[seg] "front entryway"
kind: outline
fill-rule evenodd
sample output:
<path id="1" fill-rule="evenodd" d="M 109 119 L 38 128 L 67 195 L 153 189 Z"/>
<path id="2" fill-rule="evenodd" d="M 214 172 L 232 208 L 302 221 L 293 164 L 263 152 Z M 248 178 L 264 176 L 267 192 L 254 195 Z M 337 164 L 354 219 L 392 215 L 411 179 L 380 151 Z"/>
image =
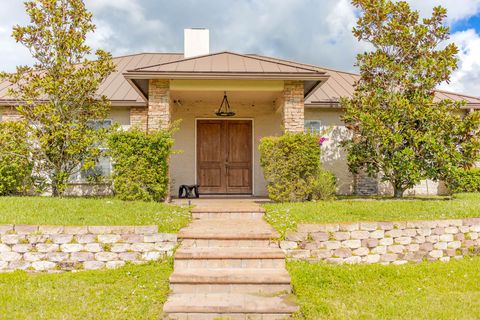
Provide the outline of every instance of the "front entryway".
<path id="1" fill-rule="evenodd" d="M 252 120 L 197 120 L 197 184 L 199 184 L 201 194 L 252 194 Z"/>

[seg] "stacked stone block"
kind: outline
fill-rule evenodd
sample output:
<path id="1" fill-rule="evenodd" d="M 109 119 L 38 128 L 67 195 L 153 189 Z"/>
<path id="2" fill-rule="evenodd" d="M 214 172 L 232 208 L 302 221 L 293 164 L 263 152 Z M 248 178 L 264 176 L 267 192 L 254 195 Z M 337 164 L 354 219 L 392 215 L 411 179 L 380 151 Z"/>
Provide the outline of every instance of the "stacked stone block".
<path id="1" fill-rule="evenodd" d="M 476 255 L 480 254 L 480 218 L 451 220 L 386 222 L 362 222 L 339 224 L 299 224 L 296 232 L 290 232 L 286 234 L 285 240 L 280 242 L 281 247 L 291 258 L 310 261 L 324 261 L 335 264 L 352 263 L 367 263 L 400 264 L 410 262 L 433 261 L 437 260 L 448 261 L 453 258 L 461 258 L 465 256 Z"/>
<path id="2" fill-rule="evenodd" d="M 176 234 L 158 233 L 158 226 L 48 226 L 26 225 L 0 225 L 0 271 L 11 271 L 19 269 L 37 271 L 53 271 L 88 270 L 123 266 L 126 262 L 141 263 L 148 261 L 157 260 L 165 256 L 171 256 L 177 244 Z"/>
<path id="3" fill-rule="evenodd" d="M 132 127 L 136 127 L 142 131 L 147 131 L 148 119 L 148 108 L 146 107 L 131 107 L 130 110 L 130 123 Z"/>
<path id="4" fill-rule="evenodd" d="M 376 195 L 379 193 L 378 190 L 378 180 L 377 178 L 368 176 L 368 174 L 364 172 L 361 172 L 355 175 L 354 176 L 354 191 L 356 195 L 364 196 L 367 195 Z"/>
<path id="5" fill-rule="evenodd" d="M 170 92 L 170 84 L 169 80 L 149 80 L 149 89 L 148 112 L 148 130 L 166 129 L 170 126 L 171 120 Z"/>
<path id="6" fill-rule="evenodd" d="M 282 99 L 283 105 L 283 124 L 285 131 L 290 132 L 304 132 L 304 86 L 303 81 L 285 81 L 284 86 L 284 90 Z"/>

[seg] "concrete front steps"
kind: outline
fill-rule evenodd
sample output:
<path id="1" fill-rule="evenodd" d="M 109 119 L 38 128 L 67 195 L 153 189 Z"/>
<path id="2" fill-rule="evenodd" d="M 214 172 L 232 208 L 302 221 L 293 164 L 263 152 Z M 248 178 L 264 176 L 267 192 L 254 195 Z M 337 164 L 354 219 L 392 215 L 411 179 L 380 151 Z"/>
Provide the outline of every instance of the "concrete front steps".
<path id="1" fill-rule="evenodd" d="M 182 244 L 175 254 L 174 271 L 170 278 L 170 285 L 172 292 L 164 306 L 164 312 L 172 319 L 270 319 L 285 319 L 299 309 L 288 296 L 291 291 L 290 277 L 285 268 L 285 255 L 276 242 L 270 240 L 278 237 L 278 233 L 262 219 L 263 215 L 262 209 L 257 207 L 239 211 L 229 208 L 194 209 L 193 214 L 196 219 L 187 227 L 181 230 L 179 234 Z"/>
<path id="2" fill-rule="evenodd" d="M 246 208 L 236 209 L 229 212 L 229 211 L 222 209 L 217 209 L 217 210 L 209 208 L 196 208 L 192 211 L 192 215 L 193 219 L 262 219 L 264 212 L 265 211 L 261 208 L 250 207 L 252 208 Z"/>

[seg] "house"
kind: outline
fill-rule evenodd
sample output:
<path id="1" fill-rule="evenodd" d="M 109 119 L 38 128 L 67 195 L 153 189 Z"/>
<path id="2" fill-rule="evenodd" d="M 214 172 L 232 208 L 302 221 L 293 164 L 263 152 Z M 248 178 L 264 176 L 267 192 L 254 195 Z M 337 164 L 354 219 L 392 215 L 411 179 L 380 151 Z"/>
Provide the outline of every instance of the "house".
<path id="1" fill-rule="evenodd" d="M 175 135 L 175 149 L 182 152 L 172 156 L 170 172 L 174 190 L 178 190 L 178 185 L 199 183 L 202 194 L 241 194 L 259 196 L 266 196 L 266 185 L 259 162 L 258 144 L 261 137 L 281 134 L 283 130 L 297 132 L 308 130 L 322 131 L 329 128 L 328 141 L 323 147 L 322 159 L 324 166 L 338 176 L 338 194 L 390 192 L 389 187 L 363 175 L 353 176 L 349 173 L 345 155 L 338 143 L 349 134 L 341 120 L 342 111 L 339 105 L 339 98 L 352 96 L 358 75 L 346 72 L 265 56 L 227 52 L 209 53 L 208 29 L 187 29 L 185 33 L 185 50 L 184 54 L 168 53 L 142 53 L 114 58 L 117 69 L 100 87 L 98 94 L 107 96 L 112 103 L 108 122 L 117 122 L 125 128 L 136 126 L 143 130 L 166 128 L 174 121 L 180 120 L 179 129 Z M 17 118 L 14 103 L 6 94 L 8 83 L 2 83 L 0 87 L 0 118 L 4 121 Z M 466 104 L 461 113 L 471 112 L 480 107 L 480 98 L 441 91 L 437 91 L 436 99 L 466 100 Z M 426 181 L 409 192 L 419 194 L 435 194 L 443 192 L 442 185 L 431 181 Z M 225 97 L 228 101 L 234 116 L 223 117 L 216 114 Z M 101 164 L 102 170 L 108 175 L 110 168 L 109 159 L 104 159 Z M 82 185 L 80 176 L 78 184 Z"/>

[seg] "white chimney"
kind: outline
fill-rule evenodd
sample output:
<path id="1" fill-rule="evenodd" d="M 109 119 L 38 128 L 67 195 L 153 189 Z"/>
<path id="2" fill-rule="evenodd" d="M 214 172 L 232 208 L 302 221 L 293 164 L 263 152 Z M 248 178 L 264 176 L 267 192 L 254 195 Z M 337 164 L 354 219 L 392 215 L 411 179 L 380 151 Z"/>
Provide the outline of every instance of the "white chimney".
<path id="1" fill-rule="evenodd" d="M 184 57 L 188 58 L 196 56 L 205 55 L 210 53 L 209 46 L 209 30 L 202 28 L 193 28 L 189 29 L 184 29 Z"/>

